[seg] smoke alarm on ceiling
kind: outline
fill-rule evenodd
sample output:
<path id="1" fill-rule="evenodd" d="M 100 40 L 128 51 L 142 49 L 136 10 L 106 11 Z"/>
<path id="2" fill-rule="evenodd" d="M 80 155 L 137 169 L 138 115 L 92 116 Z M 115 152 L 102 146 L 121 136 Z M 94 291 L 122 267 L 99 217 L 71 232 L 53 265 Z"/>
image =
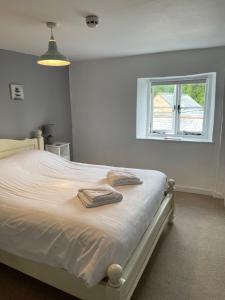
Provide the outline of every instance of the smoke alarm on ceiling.
<path id="1" fill-rule="evenodd" d="M 86 23 L 88 27 L 93 28 L 97 27 L 99 24 L 99 17 L 95 15 L 89 15 L 87 16 L 86 17 Z"/>

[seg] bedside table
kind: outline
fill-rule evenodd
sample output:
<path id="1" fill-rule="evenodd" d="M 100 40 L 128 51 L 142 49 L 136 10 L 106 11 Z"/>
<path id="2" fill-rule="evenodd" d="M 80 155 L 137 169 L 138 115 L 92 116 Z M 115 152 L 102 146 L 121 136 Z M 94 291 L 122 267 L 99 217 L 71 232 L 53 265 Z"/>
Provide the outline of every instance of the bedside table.
<path id="1" fill-rule="evenodd" d="M 50 145 L 46 144 L 45 146 L 45 150 L 49 152 L 53 153 L 59 156 L 68 160 L 70 160 L 70 143 L 56 142 L 55 143 Z"/>

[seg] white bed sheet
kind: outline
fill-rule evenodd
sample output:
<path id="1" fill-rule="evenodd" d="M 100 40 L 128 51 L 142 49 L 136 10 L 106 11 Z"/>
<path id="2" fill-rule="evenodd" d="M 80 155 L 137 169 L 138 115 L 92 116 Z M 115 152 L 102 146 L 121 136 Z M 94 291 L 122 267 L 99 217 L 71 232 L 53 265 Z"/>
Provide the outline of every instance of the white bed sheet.
<path id="1" fill-rule="evenodd" d="M 124 267 L 146 229 L 151 222 L 163 198 L 166 182 L 166 175 L 158 171 L 133 169 L 130 170 L 143 180 L 143 185 L 117 187 L 117 190 L 123 194 L 122 202 L 103 206 L 96 208 L 85 208 L 76 196 L 79 188 L 106 183 L 106 173 L 113 167 L 75 163 L 64 160 L 53 154 L 44 151 L 30 150 L 18 154 L 5 159 L 0 160 L 0 249 L 31 260 L 62 268 L 82 279 L 88 287 L 93 286 L 104 278 L 108 266 L 113 263 L 117 263 Z"/>

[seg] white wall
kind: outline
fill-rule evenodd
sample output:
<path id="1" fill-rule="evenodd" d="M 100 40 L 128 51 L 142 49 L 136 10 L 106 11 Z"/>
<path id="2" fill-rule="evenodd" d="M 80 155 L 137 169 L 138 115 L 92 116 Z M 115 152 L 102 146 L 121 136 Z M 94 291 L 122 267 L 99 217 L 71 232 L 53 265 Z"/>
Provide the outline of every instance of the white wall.
<path id="1" fill-rule="evenodd" d="M 220 145 L 224 91 L 225 47 L 208 49 L 172 52 L 157 54 L 143 55 L 130 57 L 98 60 L 73 63 L 70 69 L 70 80 L 74 152 L 74 159 L 83 162 L 153 169 L 161 170 L 176 180 L 177 185 L 186 189 L 210 194 L 222 192 L 224 167 L 219 164 L 223 161 L 223 156 L 220 157 Z M 142 77 L 186 75 L 217 71 L 217 81 L 216 104 L 214 134 L 214 144 L 166 141 L 136 140 L 136 98 L 137 78 Z"/>

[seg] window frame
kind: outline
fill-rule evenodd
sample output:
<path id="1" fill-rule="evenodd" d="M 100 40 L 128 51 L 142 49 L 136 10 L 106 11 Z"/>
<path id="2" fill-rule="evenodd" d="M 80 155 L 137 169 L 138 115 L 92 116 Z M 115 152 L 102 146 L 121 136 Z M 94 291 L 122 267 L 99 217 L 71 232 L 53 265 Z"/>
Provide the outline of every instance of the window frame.
<path id="1" fill-rule="evenodd" d="M 146 78 L 139 78 L 138 81 L 137 106 L 137 128 L 136 137 L 138 138 L 147 139 L 189 141 L 204 142 L 213 142 L 214 113 L 215 109 L 216 72 L 214 72 L 200 74 L 179 76 L 160 77 Z M 181 85 L 188 82 L 192 83 L 203 81 L 205 81 L 206 85 L 205 94 L 205 100 L 204 111 L 203 126 L 202 135 L 192 134 L 183 134 L 178 131 L 180 119 L 178 109 L 178 105 L 180 105 L 181 95 Z M 161 84 L 174 84 L 175 88 L 176 106 L 174 114 L 174 120 L 176 127 L 174 131 L 178 133 L 173 134 L 161 132 L 157 132 L 155 133 L 151 132 L 151 125 L 153 118 L 152 116 L 153 112 L 152 106 L 153 102 L 151 98 L 151 88 L 154 83 Z M 138 122 L 143 122 L 143 119 L 146 123 L 139 126 Z M 144 88 L 148 90 L 145 92 L 140 90 Z M 146 116 L 143 116 L 143 113 L 146 113 Z M 147 99 L 143 99 L 143 97 L 147 97 Z M 145 127 L 145 130 L 142 128 Z"/>

